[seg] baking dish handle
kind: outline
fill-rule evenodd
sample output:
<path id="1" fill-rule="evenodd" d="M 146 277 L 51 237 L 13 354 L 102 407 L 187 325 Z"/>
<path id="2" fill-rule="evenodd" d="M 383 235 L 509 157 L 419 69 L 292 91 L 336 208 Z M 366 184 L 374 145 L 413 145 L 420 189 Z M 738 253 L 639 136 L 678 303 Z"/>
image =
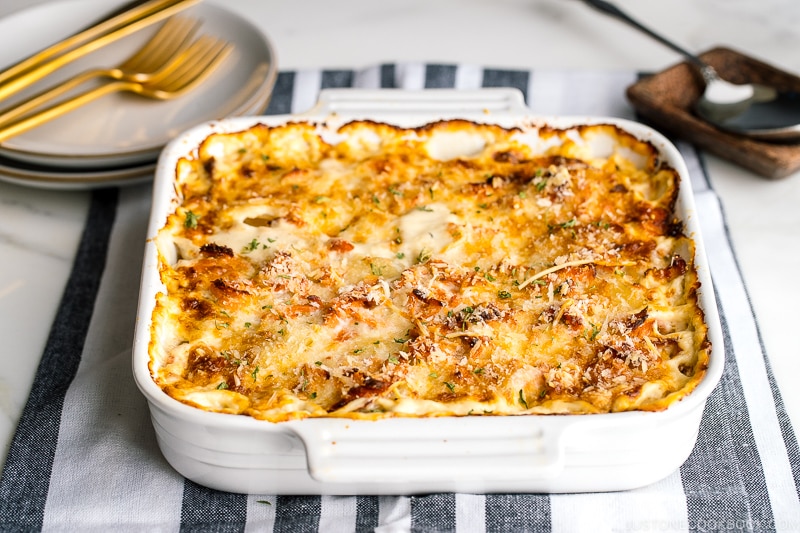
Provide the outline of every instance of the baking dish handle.
<path id="1" fill-rule="evenodd" d="M 510 423 L 502 417 L 477 417 L 473 419 L 457 418 L 422 419 L 393 419 L 390 426 L 380 427 L 381 421 L 304 420 L 289 424 L 305 446 L 309 473 L 316 481 L 328 483 L 403 483 L 491 479 L 503 481 L 555 478 L 564 468 L 563 434 L 565 427 L 543 426 L 533 423 Z"/>
<path id="2" fill-rule="evenodd" d="M 307 114 L 324 116 L 334 113 L 346 115 L 374 115 L 390 113 L 412 114 L 417 113 L 435 113 L 439 116 L 498 114 L 507 114 L 518 115 L 527 112 L 522 92 L 513 88 L 487 88 L 472 90 L 440 89 L 410 90 L 398 89 L 371 90 L 367 89 L 325 89 L 321 91 L 317 104 Z"/>

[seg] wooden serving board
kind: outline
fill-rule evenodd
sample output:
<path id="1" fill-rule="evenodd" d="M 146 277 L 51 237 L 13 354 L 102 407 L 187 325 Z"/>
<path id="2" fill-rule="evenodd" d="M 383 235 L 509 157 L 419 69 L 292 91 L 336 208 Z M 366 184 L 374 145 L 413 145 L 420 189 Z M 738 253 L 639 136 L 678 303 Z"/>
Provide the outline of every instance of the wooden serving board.
<path id="1" fill-rule="evenodd" d="M 697 116 L 692 109 L 692 105 L 702 91 L 703 82 L 698 69 L 685 61 L 655 74 L 643 78 L 628 87 L 626 91 L 627 98 L 638 113 L 655 127 L 675 137 L 689 141 L 704 149 L 769 179 L 780 179 L 800 170 L 800 144 L 780 144 L 751 139 L 720 130 Z M 699 55 L 703 60 L 714 67 L 723 78 L 734 83 L 752 82 L 769 84 L 783 90 L 800 91 L 800 77 L 788 73 L 763 62 L 728 48 L 718 47 Z"/>

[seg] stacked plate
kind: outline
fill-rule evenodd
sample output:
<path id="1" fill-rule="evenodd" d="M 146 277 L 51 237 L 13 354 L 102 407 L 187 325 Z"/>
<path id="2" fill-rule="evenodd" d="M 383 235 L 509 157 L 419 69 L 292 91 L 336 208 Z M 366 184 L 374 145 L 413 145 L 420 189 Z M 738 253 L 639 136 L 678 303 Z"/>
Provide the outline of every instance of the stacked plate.
<path id="1" fill-rule="evenodd" d="M 119 93 L 108 95 L 54 120 L 0 143 L 0 180 L 36 187 L 58 189 L 81 189 L 132 184 L 150 180 L 162 148 L 174 136 L 200 123 L 227 117 L 262 114 L 268 104 L 277 76 L 277 66 L 274 49 L 266 36 L 248 21 L 220 7 L 201 3 L 186 10 L 179 15 L 195 18 L 203 22 L 198 34 L 217 36 L 235 45 L 232 54 L 203 84 L 182 97 L 167 101 L 156 101 L 131 94 Z M 37 6 L 0 19 L 0 35 L 14 47 L 0 47 L 0 70 L 82 28 L 109 9 L 108 0 L 65 0 Z M 66 66 L 27 89 L 0 103 L 2 109 L 90 68 L 115 66 L 134 52 L 159 28 L 157 24 L 90 54 Z"/>

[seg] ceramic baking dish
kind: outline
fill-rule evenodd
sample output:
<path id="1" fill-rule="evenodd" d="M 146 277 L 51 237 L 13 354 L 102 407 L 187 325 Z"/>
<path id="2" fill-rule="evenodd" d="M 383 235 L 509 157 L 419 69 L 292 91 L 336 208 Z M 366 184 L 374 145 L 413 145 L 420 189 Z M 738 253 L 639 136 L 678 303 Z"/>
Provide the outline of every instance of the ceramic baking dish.
<path id="1" fill-rule="evenodd" d="M 202 485 L 229 492 L 287 494 L 404 494 L 438 492 L 583 492 L 623 490 L 643 486 L 668 476 L 687 459 L 695 443 L 705 402 L 721 376 L 724 360 L 718 315 L 686 167 L 677 150 L 660 133 L 638 123 L 605 117 L 531 117 L 518 91 L 503 89 L 468 91 L 436 90 L 410 92 L 398 90 L 369 91 L 348 89 L 323 92 L 318 106 L 306 115 L 245 117 L 203 124 L 181 135 L 166 147 L 157 166 L 133 353 L 133 369 L 137 384 L 148 402 L 158 442 L 164 457 L 180 474 Z M 656 146 L 665 160 L 683 177 L 676 212 L 697 244 L 696 261 L 701 287 L 700 302 L 707 320 L 713 351 L 705 378 L 690 395 L 661 412 L 627 412 L 614 414 L 427 418 L 393 418 L 376 421 L 325 418 L 273 423 L 242 416 L 206 412 L 169 398 L 152 380 L 148 367 L 149 328 L 156 295 L 161 289 L 154 237 L 174 207 L 176 161 L 192 152 L 204 138 L 215 132 L 238 131 L 258 123 L 277 125 L 291 120 L 344 121 L 362 117 L 409 127 L 453 116 L 508 126 L 523 123 L 545 124 L 560 128 L 578 124 L 611 123 Z"/>

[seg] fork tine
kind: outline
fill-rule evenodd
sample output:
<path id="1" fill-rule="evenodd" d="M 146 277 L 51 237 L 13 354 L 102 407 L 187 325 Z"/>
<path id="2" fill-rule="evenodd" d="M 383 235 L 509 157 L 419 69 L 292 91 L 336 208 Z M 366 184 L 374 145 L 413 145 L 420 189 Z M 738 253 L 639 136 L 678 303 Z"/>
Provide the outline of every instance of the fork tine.
<path id="1" fill-rule="evenodd" d="M 213 37 L 205 36 L 198 39 L 171 60 L 160 69 L 153 74 L 147 82 L 148 85 L 157 86 L 168 84 L 179 78 L 189 69 L 195 64 L 212 51 L 217 40 Z"/>
<path id="2" fill-rule="evenodd" d="M 162 90 L 161 98 L 171 98 L 188 91 L 206 79 L 212 72 L 218 68 L 233 49 L 232 45 L 222 40 L 214 39 L 209 39 L 189 58 L 174 71 L 172 76 L 164 80 L 157 89 Z M 171 93 L 168 97 L 166 93 Z"/>
<path id="3" fill-rule="evenodd" d="M 161 27 L 154 36 L 149 39 L 144 46 L 123 62 L 118 68 L 125 70 L 145 72 L 152 72 L 176 54 L 184 50 L 193 36 L 197 31 L 201 24 L 198 20 L 191 18 L 176 16 L 168 19 Z"/>
<path id="4" fill-rule="evenodd" d="M 217 47 L 225 43 L 210 37 L 206 37 L 197 41 L 191 51 L 187 51 L 182 61 L 175 69 L 170 77 L 169 82 L 176 82 L 186 75 L 191 76 L 197 65 L 203 65 L 207 57 L 213 54 Z"/>

